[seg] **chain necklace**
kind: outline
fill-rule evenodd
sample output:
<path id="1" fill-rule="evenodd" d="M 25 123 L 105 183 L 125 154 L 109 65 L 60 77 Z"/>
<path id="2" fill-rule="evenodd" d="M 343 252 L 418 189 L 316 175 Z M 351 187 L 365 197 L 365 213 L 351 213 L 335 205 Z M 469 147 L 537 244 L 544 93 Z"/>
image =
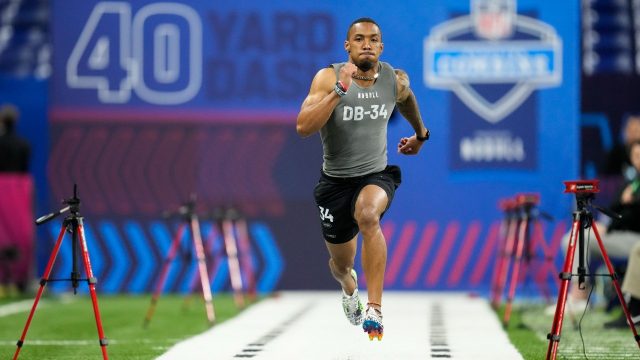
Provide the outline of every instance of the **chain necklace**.
<path id="1" fill-rule="evenodd" d="M 373 81 L 378 78 L 379 74 L 379 73 L 374 74 L 374 76 L 370 77 L 362 75 L 359 75 L 355 73 L 352 76 L 353 79 L 356 79 L 366 81 Z"/>

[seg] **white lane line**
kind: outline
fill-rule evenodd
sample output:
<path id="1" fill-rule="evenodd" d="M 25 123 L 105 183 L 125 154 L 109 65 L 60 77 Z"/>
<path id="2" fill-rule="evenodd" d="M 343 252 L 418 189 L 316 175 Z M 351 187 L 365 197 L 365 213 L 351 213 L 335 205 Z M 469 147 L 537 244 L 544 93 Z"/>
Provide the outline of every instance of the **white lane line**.
<path id="1" fill-rule="evenodd" d="M 521 355 L 511 343 L 498 318 L 485 299 L 477 298 L 455 298 L 441 301 L 444 324 L 447 334 L 447 338 L 451 351 L 452 359 L 478 360 L 513 359 L 522 359 Z"/>
<path id="2" fill-rule="evenodd" d="M 267 299 L 251 307 L 237 317 L 195 337 L 177 344 L 159 358 L 163 360 L 180 359 L 229 359 L 248 358 L 262 360 L 286 360 L 290 359 L 323 360 L 431 359 L 446 355 L 449 359 L 472 360 L 496 359 L 507 360 L 522 360 L 521 356 L 509 341 L 492 310 L 484 299 L 470 297 L 463 294 L 448 294 L 405 292 L 401 293 L 385 292 L 384 301 L 384 319 L 385 333 L 382 341 L 370 341 L 361 328 L 350 325 L 342 313 L 339 292 L 287 292 L 276 298 Z M 447 346 L 438 346 L 432 340 L 444 340 Z"/>
<path id="3" fill-rule="evenodd" d="M 2 317 L 22 312 L 29 311 L 33 305 L 34 301 L 33 299 L 31 300 L 24 300 L 17 302 L 6 304 L 0 306 L 0 317 Z M 43 301 L 40 301 L 38 305 L 39 309 L 43 305 Z"/>
<path id="4" fill-rule="evenodd" d="M 30 345 L 39 346 L 81 346 L 90 345 L 95 346 L 99 344 L 99 339 L 93 340 L 31 340 L 27 338 L 25 341 L 24 346 L 32 346 Z M 15 339 L 14 341 L 0 340 L 0 346 L 7 346 L 11 345 L 15 346 L 17 341 Z M 109 343 L 111 344 L 113 340 L 109 339 Z"/>
<path id="5" fill-rule="evenodd" d="M 52 340 L 36 339 L 32 340 L 27 338 L 24 346 L 95 346 L 100 344 L 98 338 L 89 340 L 85 339 L 57 340 Z M 160 340 L 150 340 L 146 339 L 130 340 L 120 340 L 108 338 L 109 345 L 118 344 L 131 344 L 154 345 L 171 344 L 181 340 L 179 339 L 173 339 L 169 338 Z M 18 340 L 0 340 L 0 346 L 15 346 L 17 341 Z"/>

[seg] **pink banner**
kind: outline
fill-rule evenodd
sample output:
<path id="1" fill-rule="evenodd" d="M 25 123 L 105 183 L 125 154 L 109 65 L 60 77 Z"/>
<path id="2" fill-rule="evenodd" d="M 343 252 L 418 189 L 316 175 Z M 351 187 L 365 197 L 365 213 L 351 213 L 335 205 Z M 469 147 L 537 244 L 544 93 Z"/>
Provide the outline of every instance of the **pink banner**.
<path id="1" fill-rule="evenodd" d="M 34 275 L 34 265 L 33 242 L 35 229 L 33 211 L 33 181 L 30 174 L 0 174 L 0 284 L 14 283 L 24 287 Z"/>

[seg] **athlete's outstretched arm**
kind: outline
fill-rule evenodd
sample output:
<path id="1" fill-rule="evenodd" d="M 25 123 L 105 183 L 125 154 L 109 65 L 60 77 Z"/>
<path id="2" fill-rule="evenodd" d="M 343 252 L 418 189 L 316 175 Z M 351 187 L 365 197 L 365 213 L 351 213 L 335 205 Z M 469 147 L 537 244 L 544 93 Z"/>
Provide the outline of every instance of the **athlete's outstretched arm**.
<path id="1" fill-rule="evenodd" d="M 416 98 L 410 87 L 410 82 L 407 74 L 403 70 L 395 69 L 397 89 L 396 106 L 405 119 L 411 124 L 416 134 L 420 134 L 422 137 L 426 135 L 427 130 L 423 123 Z M 412 137 L 405 137 L 401 139 L 398 145 L 399 152 L 404 154 L 411 155 L 418 153 L 423 143 L 422 141 L 417 140 L 415 133 Z"/>

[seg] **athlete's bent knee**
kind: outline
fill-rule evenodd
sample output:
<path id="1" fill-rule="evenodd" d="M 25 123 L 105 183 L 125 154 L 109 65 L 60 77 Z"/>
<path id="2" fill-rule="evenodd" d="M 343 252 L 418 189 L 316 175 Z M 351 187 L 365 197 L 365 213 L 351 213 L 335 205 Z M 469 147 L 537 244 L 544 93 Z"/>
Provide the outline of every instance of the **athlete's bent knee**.
<path id="1" fill-rule="evenodd" d="M 358 225 L 361 231 L 365 231 L 379 227 L 380 216 L 377 211 L 374 207 L 368 207 L 361 210 L 356 217 Z"/>

